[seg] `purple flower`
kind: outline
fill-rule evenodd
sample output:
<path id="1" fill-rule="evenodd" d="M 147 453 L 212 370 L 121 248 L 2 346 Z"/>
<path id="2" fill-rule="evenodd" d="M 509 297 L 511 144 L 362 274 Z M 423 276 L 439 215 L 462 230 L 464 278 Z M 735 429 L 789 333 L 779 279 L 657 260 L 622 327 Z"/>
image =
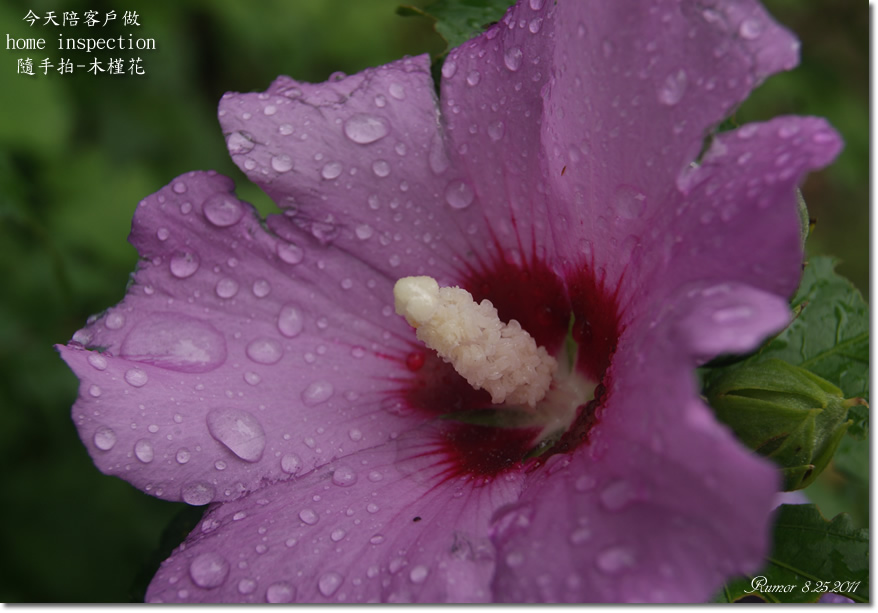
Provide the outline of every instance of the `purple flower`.
<path id="1" fill-rule="evenodd" d="M 699 399 L 693 368 L 719 353 L 749 351 L 788 321 L 786 299 L 797 287 L 802 257 L 794 188 L 809 170 L 828 164 L 840 148 L 839 138 L 822 119 L 787 117 L 717 135 L 696 165 L 705 135 L 770 74 L 796 65 L 798 43 L 752 0 L 583 2 L 521 2 L 485 34 L 453 51 L 444 64 L 438 107 L 427 57 L 411 58 L 314 86 L 281 76 L 265 93 L 225 95 L 218 114 L 234 161 L 285 210 L 264 222 L 233 194 L 232 181 L 210 172 L 189 172 L 139 204 L 130 239 L 143 257 L 123 302 L 90 321 L 60 353 L 82 381 L 72 416 L 97 466 L 160 498 L 210 506 L 201 524 L 160 568 L 146 596 L 150 601 L 704 601 L 730 576 L 758 569 L 766 552 L 778 478 L 772 466 L 745 450 Z M 492 302 L 505 322 L 514 319 L 563 364 L 569 326 L 579 349 L 570 378 L 588 392 L 563 402 L 544 400 L 545 412 L 569 411 L 562 431 L 551 433 L 515 420 L 418 342 L 405 320 L 393 312 L 393 284 L 409 275 L 429 275 Z"/>

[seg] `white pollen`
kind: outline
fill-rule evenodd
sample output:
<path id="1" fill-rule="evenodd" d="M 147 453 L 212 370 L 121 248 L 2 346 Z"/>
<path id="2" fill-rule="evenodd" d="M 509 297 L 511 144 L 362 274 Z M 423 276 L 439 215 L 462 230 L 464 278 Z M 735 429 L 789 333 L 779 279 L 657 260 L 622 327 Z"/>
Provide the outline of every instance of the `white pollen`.
<path id="1" fill-rule="evenodd" d="M 447 362 L 475 388 L 488 390 L 494 404 L 528 405 L 533 408 L 549 391 L 558 363 L 513 319 L 507 325 L 499 319 L 498 312 L 489 300 L 477 304 L 468 292 L 458 287 L 441 288 L 430 276 L 400 278 L 394 288 L 395 308 L 417 331 L 417 337 Z"/>

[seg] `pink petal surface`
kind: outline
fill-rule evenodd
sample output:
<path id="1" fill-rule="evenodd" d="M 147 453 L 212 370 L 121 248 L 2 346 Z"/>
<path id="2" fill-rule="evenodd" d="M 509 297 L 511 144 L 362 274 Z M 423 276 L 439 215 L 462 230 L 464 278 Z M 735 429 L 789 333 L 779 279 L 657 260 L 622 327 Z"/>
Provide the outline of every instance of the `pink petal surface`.
<path id="1" fill-rule="evenodd" d="M 652 320 L 623 336 L 610 373 L 611 384 L 596 426 L 589 433 L 589 442 L 569 456 L 551 457 L 544 470 L 530 475 L 520 502 L 498 515 L 493 536 L 498 548 L 498 570 L 494 584 L 496 598 L 510 602 L 704 602 L 731 575 L 757 570 L 767 552 L 771 510 L 775 507 L 778 477 L 774 468 L 756 456 L 743 452 L 731 433 L 715 421 L 709 408 L 699 400 L 691 370 L 703 358 L 706 348 L 703 339 L 711 337 L 710 352 L 752 350 L 765 335 L 784 327 L 790 315 L 784 299 L 743 286 L 703 286 L 686 291 Z M 753 315 L 732 321 L 722 314 L 746 304 Z"/>
<path id="2" fill-rule="evenodd" d="M 131 239 L 143 258 L 124 301 L 98 317 L 75 336 L 76 343 L 59 351 L 81 380 L 80 393 L 72 415 L 82 438 L 98 467 L 158 496 L 198 504 L 234 498 L 271 480 L 286 479 L 359 449 L 378 445 L 415 422 L 392 411 L 396 404 L 388 396 L 409 374 L 404 365 L 411 330 L 392 312 L 392 281 L 344 253 L 298 237 L 295 244 L 264 231 L 252 207 L 235 199 L 230 179 L 210 173 L 189 173 L 142 202 L 135 215 Z M 268 223 L 282 235 L 289 222 L 279 215 Z"/>
<path id="3" fill-rule="evenodd" d="M 337 463 L 326 465 L 300 479 L 279 484 L 230 503 L 212 507 L 184 544 L 164 563 L 148 589 L 147 601 L 311 602 L 486 602 L 492 599 L 490 584 L 494 568 L 494 549 L 488 537 L 489 520 L 493 510 L 518 498 L 522 478 L 516 471 L 489 482 L 443 476 L 442 454 L 434 451 L 438 430 L 430 427 L 384 446 L 360 452 Z"/>

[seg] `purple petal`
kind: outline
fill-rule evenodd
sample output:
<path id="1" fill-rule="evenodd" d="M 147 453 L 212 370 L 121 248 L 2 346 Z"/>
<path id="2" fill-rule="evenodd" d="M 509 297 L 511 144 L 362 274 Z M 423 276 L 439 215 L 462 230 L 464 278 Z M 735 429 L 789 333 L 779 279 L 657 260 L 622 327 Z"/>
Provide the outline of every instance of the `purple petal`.
<path id="1" fill-rule="evenodd" d="M 82 381 L 72 416 L 97 466 L 159 497 L 199 504 L 232 498 L 261 486 L 267 480 L 286 479 L 363 448 L 374 446 L 410 427 L 416 420 L 387 410 L 393 402 L 388 393 L 398 390 L 411 373 L 404 367 L 412 331 L 392 310 L 392 281 L 345 253 L 291 231 L 295 244 L 263 230 L 253 208 L 233 197 L 231 180 L 211 173 L 189 173 L 142 202 L 135 213 L 131 240 L 143 258 L 124 301 L 88 323 L 60 353 Z M 291 222 L 278 215 L 268 224 L 283 236 Z"/>
<path id="2" fill-rule="evenodd" d="M 783 299 L 741 286 L 719 289 L 707 287 L 684 293 L 650 325 L 645 322 L 623 335 L 612 366 L 607 396 L 586 444 L 569 456 L 551 457 L 544 470 L 532 473 L 520 502 L 495 518 L 495 540 L 498 550 L 498 570 L 494 585 L 496 597 L 511 602 L 557 601 L 572 602 L 703 602 L 730 576 L 758 569 L 766 552 L 778 481 L 777 469 L 742 447 L 697 396 L 691 368 L 708 352 L 751 349 L 767 334 L 784 326 L 789 314 Z M 747 304 L 753 316 L 733 322 L 713 315 Z M 731 328 L 746 341 L 727 334 Z M 719 338 L 705 346 L 703 338 Z"/>
<path id="3" fill-rule="evenodd" d="M 487 483 L 470 479 L 448 478 L 443 472 L 442 455 L 433 453 L 435 430 L 426 427 L 383 447 L 367 450 L 321 468 L 294 482 L 281 483 L 236 501 L 212 507 L 186 542 L 164 563 L 149 588 L 146 601 L 231 602 L 490 602 L 490 583 L 494 568 L 494 549 L 487 536 L 490 517 L 496 508 L 517 499 L 522 478 L 516 471 Z"/>

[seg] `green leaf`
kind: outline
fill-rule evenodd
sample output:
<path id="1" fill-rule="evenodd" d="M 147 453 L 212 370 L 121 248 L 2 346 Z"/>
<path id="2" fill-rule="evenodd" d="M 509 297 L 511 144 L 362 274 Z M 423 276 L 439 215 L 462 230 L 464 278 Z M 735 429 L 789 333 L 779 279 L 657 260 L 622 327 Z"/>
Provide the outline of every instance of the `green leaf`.
<path id="1" fill-rule="evenodd" d="M 397 13 L 404 16 L 421 15 L 435 19 L 435 29 L 448 43 L 448 48 L 454 48 L 482 33 L 488 26 L 502 18 L 508 8 L 513 4 L 513 0 L 438 0 L 423 9 L 408 5 L 401 6 L 397 9 Z"/>
<path id="2" fill-rule="evenodd" d="M 772 551 L 764 568 L 758 573 L 744 577 L 727 584 L 715 598 L 714 602 L 732 602 L 748 596 L 757 596 L 770 602 L 815 602 L 825 593 L 837 593 L 859 602 L 868 602 L 869 588 L 869 552 L 868 531 L 853 527 L 849 515 L 842 513 L 829 522 L 820 514 L 815 505 L 782 505 L 778 510 Z"/>

